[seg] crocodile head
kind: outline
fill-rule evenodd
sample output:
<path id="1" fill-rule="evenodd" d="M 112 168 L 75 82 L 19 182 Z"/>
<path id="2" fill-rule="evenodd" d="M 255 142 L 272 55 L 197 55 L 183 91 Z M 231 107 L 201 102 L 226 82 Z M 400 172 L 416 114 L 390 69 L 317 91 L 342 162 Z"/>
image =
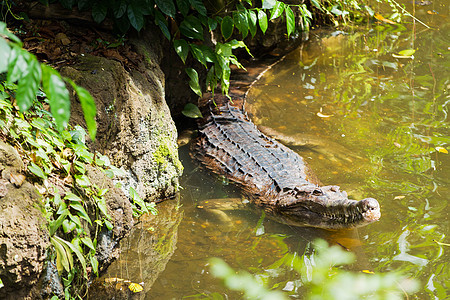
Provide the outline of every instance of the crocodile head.
<path id="1" fill-rule="evenodd" d="M 348 199 L 347 193 L 340 191 L 338 186 L 325 186 L 321 187 L 313 186 L 305 186 L 307 187 L 283 191 L 283 196 L 279 198 L 277 205 L 277 211 L 282 222 L 293 225 L 304 226 L 310 226 L 328 229 L 332 229 L 351 228 L 364 226 L 379 220 L 381 215 L 378 201 L 373 198 L 368 198 L 358 201 Z"/>

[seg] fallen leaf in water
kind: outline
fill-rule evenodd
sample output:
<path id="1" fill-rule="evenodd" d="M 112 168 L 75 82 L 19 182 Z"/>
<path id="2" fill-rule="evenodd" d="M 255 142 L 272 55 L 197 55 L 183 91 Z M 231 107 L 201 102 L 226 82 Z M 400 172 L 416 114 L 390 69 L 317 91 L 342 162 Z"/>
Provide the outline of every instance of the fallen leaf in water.
<path id="1" fill-rule="evenodd" d="M 136 293 L 140 292 L 144 289 L 143 288 L 140 284 L 136 283 L 131 283 L 128 288 L 133 292 Z"/>
<path id="2" fill-rule="evenodd" d="M 113 278 L 105 278 L 105 280 L 103 280 L 107 283 L 120 282 L 125 280 L 121 278 L 117 278 L 115 277 Z"/>
<path id="3" fill-rule="evenodd" d="M 401 195 L 400 196 L 396 196 L 395 195 L 394 200 L 400 200 L 405 198 L 405 196 Z"/>
<path id="4" fill-rule="evenodd" d="M 384 18 L 381 14 L 377 13 L 374 16 L 376 19 L 389 24 L 397 24 L 397 23 L 388 19 Z"/>
<path id="5" fill-rule="evenodd" d="M 375 272 L 367 270 L 362 270 L 363 273 L 370 274 L 375 274 Z"/>
<path id="6" fill-rule="evenodd" d="M 442 147 L 439 146 L 435 148 L 436 150 L 437 151 L 441 153 L 443 153 L 448 154 L 448 150 Z"/>
<path id="7" fill-rule="evenodd" d="M 435 11 L 431 11 L 429 10 L 428 9 L 427 14 L 434 15 L 439 14 Z"/>
<path id="8" fill-rule="evenodd" d="M 414 56 L 410 56 L 402 55 L 393 54 L 391 55 L 395 58 L 401 58 L 414 59 Z"/>
<path id="9" fill-rule="evenodd" d="M 318 112 L 317 115 L 318 116 L 322 118 L 328 118 L 334 115 L 327 115 L 320 112 Z"/>
<path id="10" fill-rule="evenodd" d="M 399 55 L 408 56 L 412 56 L 415 52 L 417 50 L 411 49 L 407 49 L 405 50 L 399 51 Z"/>
<path id="11" fill-rule="evenodd" d="M 443 243 L 436 240 L 432 240 L 439 245 L 446 246 L 450 246 L 450 244 L 446 243 Z"/>

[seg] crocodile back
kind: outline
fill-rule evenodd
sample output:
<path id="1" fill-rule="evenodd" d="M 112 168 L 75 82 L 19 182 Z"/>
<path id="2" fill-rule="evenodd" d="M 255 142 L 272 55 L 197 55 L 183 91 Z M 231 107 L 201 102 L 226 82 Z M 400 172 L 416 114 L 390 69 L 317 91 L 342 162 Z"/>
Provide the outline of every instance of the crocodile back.
<path id="1" fill-rule="evenodd" d="M 209 112 L 200 125 L 199 130 L 200 134 L 193 147 L 194 156 L 213 172 L 224 176 L 241 187 L 243 191 L 255 201 L 264 202 L 255 204 L 266 205 L 277 205 L 277 196 L 306 185 L 312 185 L 310 172 L 303 159 L 295 152 L 278 142 L 260 132 L 257 128 L 249 119 L 242 107 L 230 105 L 230 101 L 224 101 L 220 96 L 207 105 Z"/>

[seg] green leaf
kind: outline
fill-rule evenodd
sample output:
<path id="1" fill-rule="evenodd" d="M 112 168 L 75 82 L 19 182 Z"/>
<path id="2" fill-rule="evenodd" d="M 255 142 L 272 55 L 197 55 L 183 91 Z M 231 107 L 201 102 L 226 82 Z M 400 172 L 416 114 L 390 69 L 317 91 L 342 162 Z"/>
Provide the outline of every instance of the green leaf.
<path id="1" fill-rule="evenodd" d="M 83 243 L 84 244 L 90 248 L 90 249 L 94 251 L 96 250 L 93 244 L 91 239 L 87 237 L 82 237 L 81 240 Z"/>
<path id="2" fill-rule="evenodd" d="M 100 23 L 105 19 L 107 12 L 107 8 L 105 4 L 101 1 L 95 1 L 92 8 L 92 16 L 95 22 Z"/>
<path id="3" fill-rule="evenodd" d="M 201 16 L 202 15 L 205 16 L 207 15 L 207 11 L 202 1 L 200 0 L 189 0 L 193 8 L 199 12 Z"/>
<path id="4" fill-rule="evenodd" d="M 105 219 L 104 222 L 108 230 L 112 230 L 113 228 L 113 226 L 111 222 Z"/>
<path id="5" fill-rule="evenodd" d="M 84 188 L 91 186 L 91 184 L 89 178 L 85 175 L 74 175 L 76 183 L 80 186 Z"/>
<path id="6" fill-rule="evenodd" d="M 94 274 L 98 275 L 98 265 L 99 265 L 98 261 L 94 255 L 90 255 L 89 257 L 93 272 L 94 272 Z"/>
<path id="7" fill-rule="evenodd" d="M 92 223 L 83 206 L 79 203 L 74 202 L 76 203 L 70 203 L 70 208 L 72 208 L 77 211 L 78 211 L 80 217 L 86 220 L 90 224 L 92 225 Z"/>
<path id="8" fill-rule="evenodd" d="M 49 225 L 49 232 L 50 236 L 53 236 L 58 229 L 63 223 L 69 214 L 69 210 L 65 209 L 61 212 L 63 213 L 55 220 L 50 222 Z"/>
<path id="9" fill-rule="evenodd" d="M 8 62 L 11 50 L 11 49 L 6 40 L 2 37 L 0 37 L 0 54 L 1 52 L 3 57 L 4 58 L 0 59 L 0 74 L 7 71 L 8 69 Z"/>
<path id="10" fill-rule="evenodd" d="M 155 11 L 155 22 L 160 28 L 160 29 L 166 38 L 169 40 L 171 39 L 171 36 L 168 28 L 166 19 L 164 17 L 159 11 Z"/>
<path id="11" fill-rule="evenodd" d="M 286 18 L 287 33 L 288 37 L 290 36 L 295 29 L 295 18 L 294 14 L 292 10 L 289 6 L 286 6 L 285 10 Z"/>
<path id="12" fill-rule="evenodd" d="M 234 23 L 233 19 L 229 16 L 225 16 L 222 20 L 221 25 L 221 29 L 222 35 L 225 39 L 225 40 L 230 38 L 233 32 L 234 27 Z"/>
<path id="13" fill-rule="evenodd" d="M 28 69 L 28 58 L 31 54 L 15 45 L 11 49 L 8 65 L 7 82 L 11 84 L 15 82 L 28 73 L 27 67 Z"/>
<path id="14" fill-rule="evenodd" d="M 271 9 L 275 6 L 278 1 L 274 0 L 263 0 L 262 7 L 262 9 Z"/>
<path id="15" fill-rule="evenodd" d="M 63 223 L 62 224 L 63 229 L 64 233 L 67 233 L 72 231 L 76 228 L 76 224 L 73 222 L 67 219 L 64 219 Z"/>
<path id="16" fill-rule="evenodd" d="M 199 19 L 193 15 L 189 15 L 184 19 L 180 25 L 180 32 L 185 36 L 189 38 L 194 39 L 203 40 L 203 28 L 201 23 Z"/>
<path id="17" fill-rule="evenodd" d="M 188 14 L 190 8 L 190 4 L 189 0 L 176 0 L 177 6 L 180 11 L 184 17 Z"/>
<path id="18" fill-rule="evenodd" d="M 43 179 L 46 179 L 47 177 L 46 175 L 41 168 L 34 163 L 33 162 L 30 162 L 29 166 L 28 164 L 28 170 L 34 174 L 35 175 Z"/>
<path id="19" fill-rule="evenodd" d="M 114 1 L 113 3 L 113 7 L 114 17 L 117 19 L 121 18 L 125 13 L 127 10 L 127 4 L 125 1 L 119 0 L 121 1 Z"/>
<path id="20" fill-rule="evenodd" d="M 194 92 L 199 96 L 201 97 L 202 95 L 201 89 L 199 84 L 198 75 L 197 71 L 191 68 L 186 68 L 185 70 L 190 79 L 189 85 Z"/>
<path id="21" fill-rule="evenodd" d="M 19 38 L 10 32 L 7 28 L 6 23 L 2 22 L 0 22 L 0 35 L 4 35 L 8 37 L 9 39 L 17 44 L 17 46 L 22 47 L 22 43 Z"/>
<path id="22" fill-rule="evenodd" d="M 406 49 L 408 50 L 403 50 L 399 52 L 400 55 L 405 56 L 412 56 L 414 54 L 416 50 L 412 49 Z"/>
<path id="23" fill-rule="evenodd" d="M 54 237 L 50 237 L 50 241 L 51 243 L 54 247 L 56 251 L 57 255 L 57 269 L 60 274 L 64 268 L 67 272 L 71 272 L 70 271 L 73 266 L 73 259 L 70 250 L 60 241 L 61 239 L 55 236 Z"/>
<path id="24" fill-rule="evenodd" d="M 55 70 L 48 66 L 44 64 L 41 65 L 42 71 L 42 83 L 44 91 L 48 98 L 52 114 L 55 119 L 55 122 L 59 130 L 61 130 L 67 126 L 69 120 L 70 114 L 70 102 L 69 93 L 64 83 L 59 74 Z"/>
<path id="25" fill-rule="evenodd" d="M 258 10 L 258 16 L 259 24 L 261 31 L 265 34 L 266 31 L 268 27 L 268 21 L 267 14 L 262 10 Z"/>
<path id="26" fill-rule="evenodd" d="M 285 4 L 282 2 L 278 1 L 277 0 L 275 5 L 271 10 L 271 15 L 270 20 L 272 20 L 281 16 L 285 8 Z"/>
<path id="27" fill-rule="evenodd" d="M 175 16 L 176 10 L 173 0 L 155 0 L 156 4 L 161 11 L 162 12 L 167 15 L 173 18 Z"/>
<path id="28" fill-rule="evenodd" d="M 108 213 L 107 211 L 107 207 L 105 198 L 104 197 L 100 197 L 94 196 L 94 198 L 96 201 L 98 207 L 105 217 L 106 216 L 107 218 L 111 218 Z"/>
<path id="29" fill-rule="evenodd" d="M 131 25 L 134 28 L 139 32 L 142 28 L 144 24 L 144 20 L 143 13 L 141 9 L 136 2 L 133 1 L 128 5 L 127 10 L 127 15 Z"/>
<path id="30" fill-rule="evenodd" d="M 17 103 L 21 112 L 28 110 L 32 105 L 38 91 L 41 79 L 41 68 L 39 63 L 34 56 L 30 56 L 30 60 L 28 62 L 28 73 L 23 77 L 19 80 L 16 96 Z"/>
<path id="31" fill-rule="evenodd" d="M 201 51 L 200 47 L 195 44 L 190 44 L 191 52 L 196 60 L 200 62 L 201 64 L 205 66 L 205 68 L 207 67 L 206 63 L 206 59 L 204 55 L 202 49 Z"/>
<path id="32" fill-rule="evenodd" d="M 133 202 L 137 204 L 141 207 L 142 211 L 147 212 L 148 212 L 147 206 L 146 205 L 144 201 L 143 201 L 135 190 L 134 188 L 130 187 L 130 197 L 132 198 Z"/>
<path id="33" fill-rule="evenodd" d="M 78 86 L 74 83 L 73 87 L 76 92 L 78 97 L 80 101 L 84 116 L 89 135 L 92 140 L 95 140 L 97 129 L 97 125 L 95 117 L 97 112 L 95 102 L 92 96 L 87 90 L 82 87 Z"/>
<path id="34" fill-rule="evenodd" d="M 186 59 L 189 52 L 189 46 L 185 39 L 180 39 L 178 40 L 174 40 L 173 44 L 176 52 L 184 63 L 186 62 Z"/>
<path id="35" fill-rule="evenodd" d="M 248 10 L 247 14 L 248 24 L 248 28 L 250 32 L 252 37 L 254 37 L 257 31 L 257 21 L 258 19 L 255 11 L 253 10 Z"/>
<path id="36" fill-rule="evenodd" d="M 208 17 L 207 21 L 209 30 L 212 31 L 214 31 L 217 27 L 218 23 L 217 20 L 213 19 Z"/>
<path id="37" fill-rule="evenodd" d="M 87 276 L 86 269 L 86 262 L 84 256 L 81 252 L 78 247 L 77 247 L 73 244 L 56 236 L 53 238 L 57 239 L 63 244 L 67 247 L 70 248 L 71 251 L 76 254 L 77 257 L 82 266 L 84 275 L 85 277 Z M 70 255 L 71 257 L 73 256 L 71 255 Z M 72 241 L 73 242 L 76 240 Z"/>
<path id="38" fill-rule="evenodd" d="M 183 115 L 190 118 L 203 118 L 202 114 L 197 105 L 196 105 L 192 103 L 187 103 L 184 108 L 182 112 Z"/>
<path id="39" fill-rule="evenodd" d="M 248 34 L 249 27 L 247 17 L 247 13 L 243 11 L 235 11 L 237 12 L 233 12 L 233 16 L 234 22 L 236 27 L 242 35 L 243 40 Z"/>

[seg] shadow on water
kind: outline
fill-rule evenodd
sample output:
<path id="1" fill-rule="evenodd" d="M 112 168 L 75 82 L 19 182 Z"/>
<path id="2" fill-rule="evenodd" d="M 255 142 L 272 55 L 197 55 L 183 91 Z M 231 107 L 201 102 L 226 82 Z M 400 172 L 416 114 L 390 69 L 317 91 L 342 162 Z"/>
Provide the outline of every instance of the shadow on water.
<path id="1" fill-rule="evenodd" d="M 370 197 L 378 199 L 382 207 L 382 221 L 353 231 L 328 231 L 310 228 L 290 227 L 264 218 L 260 211 L 231 210 L 221 214 L 211 214 L 196 207 L 202 200 L 239 197 L 239 193 L 221 179 L 198 170 L 189 157 L 187 147 L 181 147 L 180 154 L 185 170 L 182 181 L 181 208 L 173 201 L 168 210 L 158 207 L 161 213 L 149 223 L 144 220 L 123 244 L 124 255 L 108 272 L 107 277 L 119 277 L 143 284 L 145 292 L 134 296 L 143 299 L 174 299 L 212 297 L 216 292 L 231 299 L 241 298 L 241 294 L 229 291 L 209 274 L 209 258 L 220 257 L 234 268 L 247 270 L 273 287 L 287 291 L 292 297 L 302 298 L 302 287 L 291 289 L 290 283 L 298 281 L 299 274 L 279 262 L 288 254 L 307 257 L 312 251 L 312 243 L 318 237 L 357 253 L 357 262 L 349 268 L 357 271 L 368 270 L 378 272 L 400 271 L 419 280 L 423 288 L 415 295 L 416 299 L 446 299 L 448 295 L 448 279 L 449 269 L 448 242 L 448 195 L 450 191 L 450 155 L 444 153 L 450 148 L 448 109 L 450 84 L 448 38 L 448 3 L 435 0 L 432 8 L 437 14 L 427 13 L 428 8 L 417 8 L 417 16 L 434 28 L 426 29 L 417 24 L 372 24 L 349 33 L 335 32 L 311 32 L 312 40 L 293 52 L 268 72 L 251 90 L 248 107 L 256 124 L 276 131 L 275 136 L 294 149 L 307 160 L 324 184 L 338 184 L 355 199 Z M 408 49 L 415 49 L 414 58 L 396 58 L 399 52 Z M 404 2 L 411 12 L 411 3 Z M 184 211 L 182 221 L 178 211 Z"/>

